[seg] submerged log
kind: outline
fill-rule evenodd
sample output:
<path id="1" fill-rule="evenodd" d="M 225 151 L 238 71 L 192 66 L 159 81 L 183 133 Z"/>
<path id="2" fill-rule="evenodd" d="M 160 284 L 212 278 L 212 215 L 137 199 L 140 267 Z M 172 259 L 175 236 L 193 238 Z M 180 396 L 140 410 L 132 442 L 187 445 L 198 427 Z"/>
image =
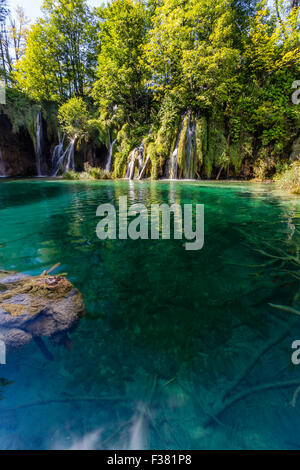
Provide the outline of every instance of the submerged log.
<path id="1" fill-rule="evenodd" d="M 46 357 L 51 355 L 43 344 L 42 337 L 47 337 L 55 344 L 71 345 L 67 333 L 74 330 L 85 313 L 83 299 L 81 294 L 64 276 L 50 276 L 46 271 L 40 276 L 33 277 L 14 272 L 0 271 L 0 338 L 5 344 L 8 351 L 12 349 L 20 348 L 34 340 Z"/>

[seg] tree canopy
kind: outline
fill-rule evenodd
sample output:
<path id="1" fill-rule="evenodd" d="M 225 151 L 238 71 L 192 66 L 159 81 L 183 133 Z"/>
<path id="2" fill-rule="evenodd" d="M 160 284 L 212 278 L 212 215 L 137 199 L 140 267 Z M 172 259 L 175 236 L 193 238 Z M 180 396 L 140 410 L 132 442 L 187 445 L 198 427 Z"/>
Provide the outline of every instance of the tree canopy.
<path id="1" fill-rule="evenodd" d="M 38 100 L 51 100 L 61 102 L 73 96 L 85 96 L 89 93 L 94 79 L 95 67 L 97 59 L 98 47 L 96 31 L 96 20 L 89 9 L 86 2 L 82 0 L 58 0 L 45 0 L 43 6 L 44 17 L 31 27 L 28 35 L 26 51 L 24 56 L 17 64 L 15 77 L 20 87 L 29 95 Z"/>
<path id="2" fill-rule="evenodd" d="M 119 159 L 143 138 L 152 142 L 156 161 L 163 161 L 173 145 L 181 116 L 188 112 L 204 118 L 219 130 L 210 133 L 208 139 L 220 131 L 229 144 L 236 144 L 236 155 L 246 148 L 260 160 L 270 156 L 286 157 L 286 151 L 299 133 L 299 108 L 291 102 L 292 84 L 300 75 L 300 37 L 299 4 L 297 0 L 275 0 L 273 6 L 266 0 L 161 0 L 112 0 L 98 9 L 90 10 L 85 0 L 44 0 L 43 17 L 30 27 L 26 40 L 26 46 L 12 67 L 11 77 L 16 87 L 38 102 L 53 101 L 62 105 L 75 97 L 80 98 L 90 116 L 117 138 L 116 152 Z"/>

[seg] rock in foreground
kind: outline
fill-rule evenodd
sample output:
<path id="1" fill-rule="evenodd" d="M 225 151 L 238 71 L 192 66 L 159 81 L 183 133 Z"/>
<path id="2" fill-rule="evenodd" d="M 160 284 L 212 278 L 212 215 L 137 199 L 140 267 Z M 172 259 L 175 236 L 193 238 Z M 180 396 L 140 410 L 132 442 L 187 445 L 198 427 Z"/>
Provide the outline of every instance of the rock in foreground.
<path id="1" fill-rule="evenodd" d="M 34 339 L 44 352 L 48 351 L 43 347 L 42 338 L 48 336 L 53 343 L 68 345 L 67 333 L 75 329 L 85 312 L 82 294 L 63 276 L 50 276 L 46 273 L 40 276 L 34 277 L 12 272 L 0 271 L 0 340 L 5 342 L 7 350 L 23 347 Z"/>

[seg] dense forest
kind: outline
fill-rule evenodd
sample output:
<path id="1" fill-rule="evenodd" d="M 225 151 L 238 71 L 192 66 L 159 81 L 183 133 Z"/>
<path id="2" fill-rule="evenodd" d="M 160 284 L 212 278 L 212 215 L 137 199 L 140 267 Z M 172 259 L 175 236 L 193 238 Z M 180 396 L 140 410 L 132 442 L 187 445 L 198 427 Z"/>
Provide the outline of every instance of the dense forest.
<path id="1" fill-rule="evenodd" d="M 274 4 L 252 0 L 114 0 L 91 10 L 85 0 L 44 0 L 41 17 L 33 26 L 28 23 L 20 7 L 13 19 L 3 0 L 1 4 L 1 73 L 7 88 L 7 103 L 1 111 L 9 117 L 14 133 L 22 127 L 27 130 L 38 158 L 37 174 L 59 175 L 65 172 L 76 177 L 74 170 L 84 171 L 94 177 L 209 178 L 237 177 L 267 179 L 288 168 L 297 156 L 299 149 L 300 110 L 292 95 L 300 78 L 300 13 L 298 0 L 276 0 Z M 43 144 L 49 155 L 47 162 L 42 162 Z"/>

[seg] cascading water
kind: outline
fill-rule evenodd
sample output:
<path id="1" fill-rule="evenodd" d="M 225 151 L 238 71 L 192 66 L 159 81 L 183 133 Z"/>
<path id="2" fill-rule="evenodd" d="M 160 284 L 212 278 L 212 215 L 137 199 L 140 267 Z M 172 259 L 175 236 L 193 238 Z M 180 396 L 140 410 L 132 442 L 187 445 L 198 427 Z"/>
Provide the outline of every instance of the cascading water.
<path id="1" fill-rule="evenodd" d="M 179 142 L 182 130 L 183 124 L 183 122 L 182 122 L 179 130 L 176 142 L 176 145 L 171 157 L 170 162 L 170 167 L 169 178 L 172 179 L 177 179 L 178 171 L 178 158 L 177 160 L 178 154 L 178 150 Z"/>
<path id="2" fill-rule="evenodd" d="M 128 163 L 126 174 L 126 178 L 130 179 L 131 181 L 134 177 L 134 173 L 136 164 L 136 155 L 137 149 L 134 149 L 131 153 L 130 158 L 129 165 Z"/>
<path id="3" fill-rule="evenodd" d="M 150 155 L 148 155 L 144 164 L 140 172 L 139 177 L 138 179 L 141 180 L 144 176 L 146 172 L 148 166 L 150 162 Z"/>
<path id="4" fill-rule="evenodd" d="M 66 171 L 70 170 L 75 171 L 75 161 L 74 157 L 75 143 L 77 137 L 75 135 L 74 139 L 72 139 L 69 145 L 69 150 L 67 154 L 66 167 Z"/>
<path id="5" fill-rule="evenodd" d="M 188 179 L 190 179 L 194 178 L 194 158 L 196 146 L 196 119 L 191 120 L 191 115 L 189 112 L 188 120 L 188 124 L 186 136 L 186 144 L 185 148 L 186 160 L 186 167 L 184 171 L 184 177 Z"/>
<path id="6" fill-rule="evenodd" d="M 42 164 L 43 144 L 43 139 L 42 118 L 42 114 L 40 111 L 37 116 L 36 140 L 36 162 L 37 176 L 41 176 L 42 175 L 41 170 Z"/>
<path id="7" fill-rule="evenodd" d="M 178 153 L 178 147 L 176 147 L 172 155 L 171 160 L 170 179 L 177 179 L 178 169 L 178 163 L 177 159 Z"/>
<path id="8" fill-rule="evenodd" d="M 62 135 L 62 138 L 59 132 L 58 133 L 58 145 L 56 145 L 53 151 L 52 156 L 52 173 L 54 176 L 54 173 L 58 167 L 58 163 L 60 159 L 64 152 L 63 148 L 64 146 L 65 134 Z"/>
<path id="9" fill-rule="evenodd" d="M 75 171 L 75 162 L 74 157 L 75 145 L 77 137 L 76 134 L 71 140 L 65 151 L 63 151 L 63 144 L 64 136 L 62 140 L 53 152 L 52 161 L 57 161 L 54 167 L 53 176 L 58 176 L 59 171 L 63 174 L 70 170 Z M 56 152 L 55 154 L 54 156 L 54 152 Z"/>
<path id="10" fill-rule="evenodd" d="M 134 176 L 136 165 L 138 166 L 139 176 L 143 170 L 144 164 L 144 145 L 142 141 L 140 145 L 140 146 L 132 151 L 130 155 L 130 160 L 127 167 L 126 174 L 126 178 L 130 179 L 131 181 L 134 177 Z"/>
<path id="11" fill-rule="evenodd" d="M 113 153 L 113 149 L 115 144 L 117 140 L 118 139 L 116 139 L 112 141 L 111 140 L 110 132 L 108 132 L 109 142 L 109 149 L 108 158 L 106 166 L 106 170 L 110 172 L 111 170 L 111 165 Z"/>
<path id="12" fill-rule="evenodd" d="M 187 113 L 189 114 L 182 118 L 182 122 L 178 133 L 175 148 L 170 159 L 166 164 L 165 171 L 165 177 L 172 179 L 178 179 L 178 153 L 180 140 L 182 138 L 184 142 L 180 151 L 180 177 L 187 179 L 193 179 L 195 176 L 195 166 L 196 144 L 196 118 L 192 118 L 191 113 Z M 185 135 L 181 135 L 183 131 Z"/>
<path id="13" fill-rule="evenodd" d="M 144 157 L 144 145 L 142 141 L 138 149 L 138 162 L 139 172 L 141 171 L 143 167 Z"/>
<path id="14" fill-rule="evenodd" d="M 139 171 L 139 175 L 138 179 L 141 180 L 145 175 L 147 169 L 150 162 L 150 155 L 147 155 L 147 158 L 145 158 L 145 151 L 143 142 L 142 142 L 138 150 L 138 161 Z"/>

